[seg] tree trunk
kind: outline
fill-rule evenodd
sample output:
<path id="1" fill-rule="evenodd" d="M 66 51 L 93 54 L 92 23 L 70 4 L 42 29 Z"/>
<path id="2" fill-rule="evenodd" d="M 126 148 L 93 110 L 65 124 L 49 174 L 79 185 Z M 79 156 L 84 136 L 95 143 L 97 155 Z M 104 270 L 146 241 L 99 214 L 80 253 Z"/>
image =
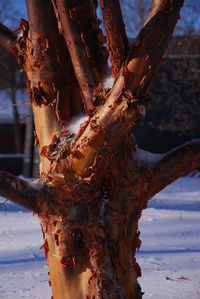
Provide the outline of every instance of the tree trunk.
<path id="1" fill-rule="evenodd" d="M 45 240 L 43 247 L 48 260 L 50 276 L 50 284 L 52 287 L 53 299 L 111 298 L 115 299 L 128 298 L 135 298 L 139 299 L 142 295 L 140 287 L 137 282 L 137 277 L 140 276 L 140 269 L 134 258 L 136 248 L 139 243 L 137 227 L 139 216 L 137 207 L 133 210 L 129 211 L 125 214 L 117 211 L 113 211 L 111 203 L 109 207 L 108 199 L 105 194 L 101 191 L 92 192 L 93 196 L 88 197 L 88 202 L 84 201 L 80 198 L 69 204 L 65 202 L 64 207 L 61 203 L 58 213 L 54 211 L 55 215 L 48 214 L 40 216 Z"/>
<path id="2" fill-rule="evenodd" d="M 54 299 L 139 299 L 143 297 L 137 278 L 142 274 L 135 258 L 136 251 L 140 246 L 138 224 L 142 211 L 151 197 L 177 178 L 200 165 L 200 140 L 193 141 L 162 155 L 158 155 L 152 159 L 152 155 L 141 154 L 131 134 L 131 128 L 138 122 L 143 120 L 150 101 L 148 94 L 150 84 L 156 72 L 163 54 L 176 24 L 183 1 L 179 0 L 153 1 L 143 28 L 139 34 L 133 48 L 129 49 L 119 2 L 103 0 L 100 1 L 104 24 L 107 35 L 108 51 L 103 46 L 105 40 L 99 26 L 96 14 L 97 2 L 92 0 L 81 1 L 63 0 L 27 0 L 29 23 L 23 20 L 20 26 L 23 34 L 18 39 L 4 26 L 0 25 L 0 42 L 17 55 L 20 64 L 27 75 L 27 85 L 33 110 L 36 133 L 35 138 L 39 149 L 40 161 L 39 171 L 40 179 L 32 184 L 0 171 L 0 194 L 38 214 L 41 222 L 44 238 L 43 246 L 49 265 L 50 282 Z M 77 134 L 71 133 L 69 121 L 82 110 L 82 98 L 88 119 L 80 128 Z M 106 70 L 108 52 L 111 57 L 112 75 L 115 80 L 112 88 L 106 89 L 102 83 Z"/>

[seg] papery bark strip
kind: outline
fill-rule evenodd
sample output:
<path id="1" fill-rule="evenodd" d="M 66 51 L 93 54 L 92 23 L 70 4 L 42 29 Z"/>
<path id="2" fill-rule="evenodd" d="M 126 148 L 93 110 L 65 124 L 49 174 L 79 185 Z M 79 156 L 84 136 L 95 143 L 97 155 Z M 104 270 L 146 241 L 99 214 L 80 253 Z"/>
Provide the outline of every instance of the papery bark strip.
<path id="1" fill-rule="evenodd" d="M 90 119 L 90 122 L 83 133 L 78 139 L 74 145 L 75 151 L 79 152 L 79 158 L 75 158 L 72 164 L 73 169 L 78 172 L 82 177 L 89 173 L 86 170 L 93 166 L 98 152 L 98 148 L 103 146 L 109 140 L 109 136 L 112 136 L 112 142 L 113 150 L 123 137 L 125 133 L 130 131 L 133 126 L 144 118 L 146 114 L 146 108 L 149 104 L 148 91 L 149 86 L 158 69 L 160 61 L 169 40 L 175 27 L 183 1 L 172 1 L 168 0 L 163 2 L 153 1 L 153 5 L 156 5 L 156 9 L 150 12 L 151 18 L 147 17 L 148 21 L 138 36 L 138 41 L 133 48 L 131 53 L 121 71 L 112 89 L 107 95 L 107 100 L 98 110 L 96 114 Z M 114 131 L 118 131 L 114 138 Z M 96 130 L 93 129 L 95 124 Z"/>

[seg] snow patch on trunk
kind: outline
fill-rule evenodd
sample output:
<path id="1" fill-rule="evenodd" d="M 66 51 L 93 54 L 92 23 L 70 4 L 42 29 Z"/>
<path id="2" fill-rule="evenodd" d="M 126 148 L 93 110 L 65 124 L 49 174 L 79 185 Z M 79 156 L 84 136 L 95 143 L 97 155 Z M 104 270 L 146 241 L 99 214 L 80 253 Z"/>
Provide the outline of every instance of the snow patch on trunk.
<path id="1" fill-rule="evenodd" d="M 103 81 L 103 84 L 105 89 L 109 89 L 112 88 L 114 82 L 114 78 L 112 78 L 112 72 L 111 68 L 108 68 L 106 75 Z"/>
<path id="2" fill-rule="evenodd" d="M 70 132 L 76 135 L 77 135 L 77 134 L 79 131 L 81 125 L 88 121 L 88 116 L 84 114 L 80 114 L 76 116 L 72 118 L 72 119 L 69 124 L 69 128 Z"/>

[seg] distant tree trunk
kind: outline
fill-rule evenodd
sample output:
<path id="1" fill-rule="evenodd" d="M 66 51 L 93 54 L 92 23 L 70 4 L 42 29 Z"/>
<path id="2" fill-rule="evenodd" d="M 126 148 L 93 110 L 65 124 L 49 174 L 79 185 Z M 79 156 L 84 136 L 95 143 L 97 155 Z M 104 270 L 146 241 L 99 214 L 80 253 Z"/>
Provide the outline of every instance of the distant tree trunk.
<path id="1" fill-rule="evenodd" d="M 30 104 L 28 107 L 28 116 L 27 114 L 25 125 L 26 125 L 25 130 L 25 135 L 24 150 L 23 169 L 23 175 L 26 177 L 32 177 L 33 173 L 34 155 L 34 124 L 33 119 L 32 108 Z"/>
<path id="2" fill-rule="evenodd" d="M 16 91 L 15 87 L 12 87 L 10 90 L 10 95 L 12 103 L 13 115 L 14 132 L 15 144 L 15 149 L 17 153 L 22 153 L 23 149 L 22 135 L 21 131 L 21 127 L 20 122 L 19 115 L 17 107 L 16 98 Z"/>
<path id="3" fill-rule="evenodd" d="M 112 89 L 105 89 L 102 82 L 107 68 L 107 51 L 103 45 L 105 42 L 96 15 L 97 1 L 73 1 L 57 0 L 51 1 L 27 0 L 29 23 L 23 20 L 21 24 L 22 36 L 16 41 L 12 34 L 2 26 L 0 33 L 0 42 L 6 46 L 10 44 L 27 76 L 27 84 L 34 115 L 36 133 L 35 138 L 39 148 L 40 160 L 40 179 L 32 184 L 0 171 L 0 194 L 38 214 L 41 222 L 44 238 L 43 246 L 49 265 L 50 282 L 54 299 L 123 299 L 143 298 L 137 279 L 142 273 L 135 259 L 135 252 L 140 246 L 138 224 L 142 211 L 151 197 L 180 176 L 200 165 L 200 140 L 191 142 L 153 159 L 139 150 L 131 133 L 131 128 L 145 117 L 146 109 L 149 105 L 148 90 L 179 16 L 179 12 L 183 1 L 153 1 L 148 17 L 132 49 L 128 49 L 126 34 L 118 1 L 100 1 L 107 38 L 108 50 L 111 58 L 112 72 L 115 81 Z M 73 116 L 82 111 L 81 98 L 89 120 L 81 126 L 79 131 L 75 136 L 70 130 L 69 122 Z"/>

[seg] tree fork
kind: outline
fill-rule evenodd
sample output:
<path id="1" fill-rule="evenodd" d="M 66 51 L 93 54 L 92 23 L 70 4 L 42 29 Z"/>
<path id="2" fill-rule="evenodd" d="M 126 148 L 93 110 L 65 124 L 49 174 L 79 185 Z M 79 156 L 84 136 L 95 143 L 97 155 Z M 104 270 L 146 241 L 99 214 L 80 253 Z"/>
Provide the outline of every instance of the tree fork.
<path id="1" fill-rule="evenodd" d="M 159 1 L 153 1 L 152 4 L 153 9 L 151 9 L 146 22 L 138 37 L 138 41 L 133 47 L 130 54 L 121 69 L 113 87 L 106 95 L 106 101 L 97 111 L 90 121 L 82 134 L 76 141 L 73 148 L 79 153 L 79 159 L 74 158 L 72 164 L 73 169 L 80 175 L 84 177 L 88 176 L 87 169 L 93 165 L 97 155 L 99 147 L 104 147 L 105 141 L 108 142 L 109 147 L 113 146 L 112 149 L 114 151 L 123 138 L 124 134 L 130 131 L 133 126 L 144 118 L 146 114 L 146 108 L 149 104 L 148 91 L 150 84 L 157 71 L 161 58 L 168 43 L 176 23 L 183 1 L 181 0 L 174 2 L 166 1 L 164 4 Z M 117 130 L 118 134 L 112 134 Z M 159 47 L 156 46 L 159 40 Z M 109 140 L 109 135 L 113 141 Z M 169 24 L 166 28 L 165 23 Z M 95 126 L 95 130 L 91 128 Z"/>
<path id="2" fill-rule="evenodd" d="M 40 177 L 44 178 L 38 185 L 28 183 L 2 172 L 0 174 L 0 194 L 38 213 L 41 222 L 44 235 L 43 247 L 49 264 L 51 285 L 54 299 L 107 299 L 142 299 L 142 292 L 136 278 L 141 275 L 141 270 L 135 259 L 135 254 L 141 243 L 138 230 L 138 224 L 142 211 L 151 197 L 179 176 L 199 165 L 199 140 L 185 145 L 157 158 L 152 164 L 141 160 L 135 143 L 130 135 L 131 127 L 144 118 L 149 101 L 147 96 L 150 83 L 156 72 L 163 54 L 179 16 L 179 12 L 183 1 L 152 1 L 152 8 L 133 48 L 127 53 L 127 42 L 119 2 L 114 8 L 120 20 L 118 24 L 115 16 L 108 20 L 111 10 L 108 1 L 101 1 L 102 12 L 113 66 L 119 56 L 120 62 L 112 71 L 116 79 L 112 89 L 107 91 L 103 90 L 101 82 L 106 66 L 106 52 L 99 38 L 98 23 L 96 17 L 96 1 L 90 0 L 83 1 L 45 0 L 27 0 L 29 23 L 22 21 L 21 28 L 24 34 L 16 41 L 7 29 L 0 25 L 0 41 L 7 49 L 15 40 L 15 47 L 20 63 L 27 74 L 29 93 L 33 108 L 40 153 Z M 90 117 L 76 136 L 69 132 L 68 123 L 73 114 L 68 107 L 79 100 L 82 93 L 86 112 Z M 98 54 L 102 59 L 102 68 L 92 54 L 98 48 Z M 88 9 L 88 15 L 84 20 L 82 12 Z M 114 26 L 119 34 L 114 34 Z"/>

